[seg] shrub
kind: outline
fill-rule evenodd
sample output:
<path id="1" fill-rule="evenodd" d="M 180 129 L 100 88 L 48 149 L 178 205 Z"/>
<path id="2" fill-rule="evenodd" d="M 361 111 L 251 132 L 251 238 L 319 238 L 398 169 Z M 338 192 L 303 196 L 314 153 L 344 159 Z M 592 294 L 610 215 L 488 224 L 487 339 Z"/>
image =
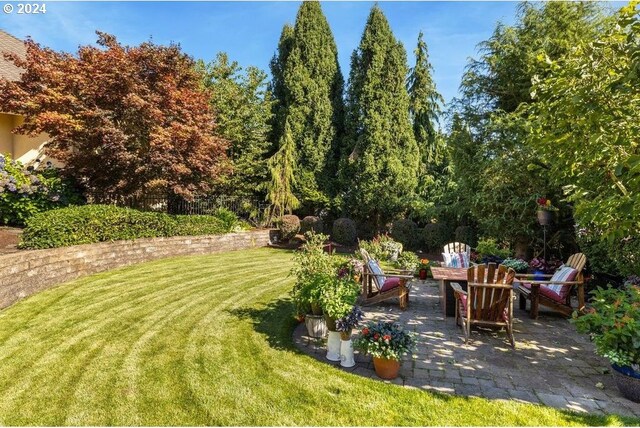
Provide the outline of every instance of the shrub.
<path id="1" fill-rule="evenodd" d="M 348 218 L 340 218 L 335 220 L 333 224 L 332 237 L 333 240 L 340 244 L 347 245 L 352 245 L 356 243 L 357 235 L 356 229 L 356 225 L 354 221 Z"/>
<path id="2" fill-rule="evenodd" d="M 145 212 L 108 205 L 88 205 L 57 209 L 40 213 L 27 220 L 27 226 L 23 233 L 20 247 L 33 249 L 40 248 L 52 248 L 73 245 L 140 238 L 216 234 L 224 233 L 228 231 L 221 220 L 212 216 L 174 216 L 162 213 Z"/>
<path id="3" fill-rule="evenodd" d="M 23 226 L 30 217 L 40 212 L 73 204 L 80 204 L 84 202 L 79 193 L 69 181 L 61 178 L 57 169 L 53 168 L 47 168 L 41 171 L 34 171 L 23 166 L 20 162 L 12 160 L 10 156 L 0 154 L 0 223 L 15 226 Z"/>
<path id="4" fill-rule="evenodd" d="M 301 233 L 305 233 L 309 231 L 312 231 L 316 233 L 323 233 L 323 222 L 321 218 L 316 216 L 307 216 L 302 219 L 300 229 Z"/>
<path id="5" fill-rule="evenodd" d="M 444 246 L 450 239 L 449 231 L 447 227 L 444 223 L 430 223 L 425 226 L 422 233 L 423 238 L 423 242 L 425 246 L 425 250 L 432 251 L 441 252 Z"/>
<path id="6" fill-rule="evenodd" d="M 507 258 L 502 261 L 502 264 L 507 267 L 510 268 L 515 269 L 513 270 L 517 273 L 525 273 L 527 272 L 529 267 L 529 263 L 521 259 L 519 259 Z"/>
<path id="7" fill-rule="evenodd" d="M 220 220 L 224 226 L 224 229 L 228 231 L 234 230 L 238 226 L 240 226 L 240 222 L 237 215 L 232 211 L 224 207 L 220 207 L 213 212 L 213 216 Z"/>
<path id="8" fill-rule="evenodd" d="M 294 266 L 291 271 L 291 275 L 295 276 L 296 280 L 291 294 L 296 305 L 296 309 L 299 315 L 310 313 L 318 315 L 322 313 L 320 305 L 320 296 L 322 283 L 319 279 L 326 276 L 336 275 L 337 271 L 333 257 L 323 250 L 325 242 L 329 236 L 310 232 L 305 233 L 306 242 L 294 256 Z"/>
<path id="9" fill-rule="evenodd" d="M 414 250 L 417 246 L 418 242 L 418 226 L 414 221 L 407 219 L 400 219 L 402 220 L 397 220 L 392 223 L 390 234 L 395 240 L 403 244 L 404 248 Z"/>
<path id="10" fill-rule="evenodd" d="M 415 253 L 408 251 L 403 251 L 398 257 L 397 261 L 394 263 L 397 268 L 408 270 L 412 272 L 416 271 L 416 270 L 420 264 L 420 261 Z"/>
<path id="11" fill-rule="evenodd" d="M 300 230 L 300 222 L 299 218 L 295 215 L 283 215 L 278 224 L 278 228 L 281 233 L 281 240 L 287 241 L 294 237 Z"/>
<path id="12" fill-rule="evenodd" d="M 479 240 L 476 250 L 479 254 L 478 258 L 479 257 L 483 263 L 493 262 L 500 263 L 505 259 L 511 255 L 511 251 L 507 248 L 503 248 L 499 247 L 495 239 L 488 238 Z"/>
<path id="13" fill-rule="evenodd" d="M 458 242 L 465 243 L 474 248 L 477 244 L 477 235 L 475 229 L 470 226 L 458 226 L 455 230 L 454 235 L 455 241 Z"/>
<path id="14" fill-rule="evenodd" d="M 348 316 L 351 312 L 361 292 L 361 286 L 349 277 L 340 278 L 334 273 L 328 275 L 324 274 L 317 275 L 314 280 L 318 282 L 318 287 L 321 291 L 319 301 L 323 311 L 327 316 L 336 320 Z"/>

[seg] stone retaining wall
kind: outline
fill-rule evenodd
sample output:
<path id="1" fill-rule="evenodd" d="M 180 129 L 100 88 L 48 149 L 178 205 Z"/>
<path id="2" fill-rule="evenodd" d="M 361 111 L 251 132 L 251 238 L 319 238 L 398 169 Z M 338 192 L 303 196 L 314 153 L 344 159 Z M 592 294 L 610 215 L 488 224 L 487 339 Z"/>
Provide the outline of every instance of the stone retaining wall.
<path id="1" fill-rule="evenodd" d="M 119 267 L 168 257 L 190 255 L 201 255 L 257 247 L 267 246 L 272 232 L 268 230 L 255 230 L 246 232 L 233 233 L 222 235 L 139 239 L 130 241 L 121 241 L 82 245 L 51 249 L 24 251 L 0 256 L 0 308 L 4 308 L 21 299 L 51 287 L 79 277 Z"/>

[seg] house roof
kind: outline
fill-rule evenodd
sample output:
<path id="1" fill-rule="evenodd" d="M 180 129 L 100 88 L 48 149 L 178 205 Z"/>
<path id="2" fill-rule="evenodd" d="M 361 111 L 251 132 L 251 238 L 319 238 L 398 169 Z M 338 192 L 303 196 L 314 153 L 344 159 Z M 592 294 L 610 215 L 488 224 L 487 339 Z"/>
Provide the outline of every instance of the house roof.
<path id="1" fill-rule="evenodd" d="M 3 53 L 13 53 L 18 55 L 23 58 L 26 56 L 26 48 L 23 41 L 0 29 L 0 78 L 11 80 L 18 80 L 21 73 L 21 69 L 17 67 L 11 62 L 4 57 Z"/>

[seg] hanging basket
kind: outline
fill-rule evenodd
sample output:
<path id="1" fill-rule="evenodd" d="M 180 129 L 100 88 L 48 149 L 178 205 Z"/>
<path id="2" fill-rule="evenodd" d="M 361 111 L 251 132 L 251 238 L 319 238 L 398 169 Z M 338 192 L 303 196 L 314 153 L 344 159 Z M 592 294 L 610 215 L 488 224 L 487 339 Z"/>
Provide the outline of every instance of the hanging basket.
<path id="1" fill-rule="evenodd" d="M 540 225 L 545 226 L 550 225 L 552 220 L 552 213 L 551 211 L 543 210 L 538 210 L 537 213 L 537 218 Z"/>

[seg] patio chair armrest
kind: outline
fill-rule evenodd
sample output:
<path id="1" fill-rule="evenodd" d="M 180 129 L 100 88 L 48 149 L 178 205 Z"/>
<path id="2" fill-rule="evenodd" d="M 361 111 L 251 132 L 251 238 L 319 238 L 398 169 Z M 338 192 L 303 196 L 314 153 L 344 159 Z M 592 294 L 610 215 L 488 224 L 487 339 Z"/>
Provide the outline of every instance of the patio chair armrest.
<path id="1" fill-rule="evenodd" d="M 554 284 L 573 285 L 578 285 L 583 284 L 583 281 L 525 281 L 528 283 L 532 285 L 550 285 Z"/>
<path id="2" fill-rule="evenodd" d="M 459 283 L 451 282 L 450 284 L 453 289 L 455 294 L 457 295 L 459 294 L 463 295 L 467 295 L 467 292 L 463 290 Z"/>
<path id="3" fill-rule="evenodd" d="M 468 287 L 470 286 L 474 287 L 483 288 L 513 288 L 513 284 L 502 284 L 482 283 L 468 283 Z"/>
<path id="4" fill-rule="evenodd" d="M 401 274 L 396 274 L 385 272 L 383 276 L 382 274 L 381 276 L 397 278 L 406 279 L 413 279 L 414 277 L 414 275 Z"/>

